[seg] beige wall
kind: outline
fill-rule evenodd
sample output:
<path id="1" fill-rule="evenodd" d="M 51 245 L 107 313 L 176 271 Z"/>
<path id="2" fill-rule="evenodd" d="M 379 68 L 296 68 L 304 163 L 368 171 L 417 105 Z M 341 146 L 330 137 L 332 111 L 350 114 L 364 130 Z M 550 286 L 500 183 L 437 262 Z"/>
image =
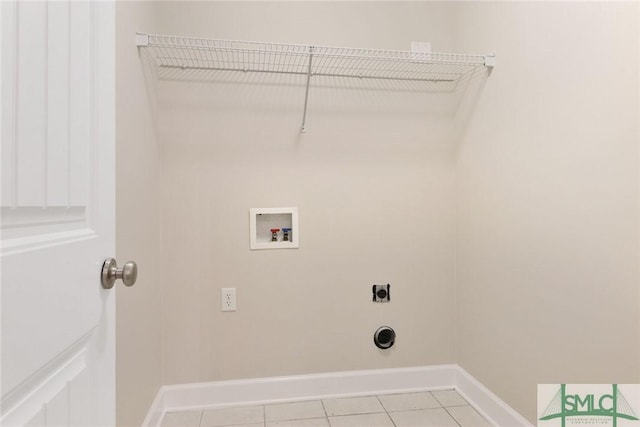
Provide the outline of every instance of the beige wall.
<path id="1" fill-rule="evenodd" d="M 535 418 L 536 383 L 637 383 L 639 378 L 638 281 L 638 4 L 629 3 L 482 3 L 457 5 L 455 34 L 457 47 L 475 51 L 496 50 L 499 64 L 485 85 L 459 148 L 457 179 L 457 261 L 458 363 L 533 422 Z"/>
<path id="2" fill-rule="evenodd" d="M 118 259 L 138 259 L 142 273 L 135 288 L 118 290 L 118 425 L 138 425 L 160 384 L 457 362 L 534 422 L 537 382 L 639 382 L 638 206 L 638 6 L 633 4 L 582 3 L 292 2 L 137 2 L 118 4 Z M 368 87 L 316 79 L 310 97 L 307 135 L 299 134 L 305 83 L 297 78 L 252 76 L 241 84 L 231 75 L 222 82 L 161 82 L 147 94 L 131 34 L 141 31 L 220 38 L 398 49 L 408 49 L 411 40 L 433 41 L 434 51 L 497 52 L 499 63 L 490 78 L 473 81 L 460 105 L 449 96 L 378 84 Z M 300 210 L 301 242 L 299 250 L 249 251 L 249 207 L 297 206 Z M 374 330 L 385 323 L 398 331 L 397 346 L 383 353 L 370 342 Z M 378 306 L 370 303 L 370 284 L 391 282 L 393 303 Z M 238 312 L 220 313 L 220 287 L 238 288 Z M 153 134 L 157 95 L 158 134 Z"/>
<path id="3" fill-rule="evenodd" d="M 346 370 L 450 363 L 454 361 L 453 304 L 454 160 L 451 136 L 452 106 L 440 95 L 390 90 L 385 84 L 366 89 L 349 88 L 340 80 L 317 80 L 311 90 L 307 134 L 299 134 L 304 95 L 303 80 L 284 76 L 268 77 L 251 75 L 249 84 L 164 82 L 159 85 L 160 135 L 163 152 L 163 227 L 165 235 L 165 297 L 168 302 L 163 313 L 164 383 L 175 383 Z M 164 33 L 284 42 L 409 49 L 411 40 L 433 41 L 435 49 L 446 50 L 451 47 L 452 6 L 438 3 L 250 3 L 161 3 Z M 249 251 L 249 207 L 298 206 L 300 215 L 300 250 Z M 388 323 L 398 334 L 397 345 L 387 353 L 377 349 L 371 340 L 375 329 Z M 371 284 L 391 282 L 393 303 L 384 305 L 371 303 Z M 237 287 L 238 312 L 220 312 L 221 287 Z"/>
<path id="4" fill-rule="evenodd" d="M 151 97 L 147 96 L 145 81 L 135 45 L 135 31 L 153 31 L 154 12 L 152 2 L 116 2 L 117 46 L 116 74 L 117 180 L 117 245 L 116 250 L 118 263 L 122 264 L 128 260 L 136 260 L 139 267 L 138 281 L 133 288 L 126 288 L 119 283 L 116 287 L 116 353 L 117 361 L 116 396 L 117 426 L 140 426 L 151 403 L 161 384 L 161 287 L 162 277 L 160 259 L 160 247 L 161 235 L 159 208 L 160 180 L 160 164 Z"/>

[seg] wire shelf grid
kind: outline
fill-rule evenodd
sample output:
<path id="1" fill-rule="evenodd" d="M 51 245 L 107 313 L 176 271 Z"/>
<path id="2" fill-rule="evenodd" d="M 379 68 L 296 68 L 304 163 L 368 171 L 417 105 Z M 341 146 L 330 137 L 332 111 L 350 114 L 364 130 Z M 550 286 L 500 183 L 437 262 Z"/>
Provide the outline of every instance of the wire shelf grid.
<path id="1" fill-rule="evenodd" d="M 217 72 L 270 73 L 306 76 L 306 86 L 302 126 L 304 133 L 311 77 L 333 77 L 408 82 L 439 90 L 454 91 L 461 80 L 470 77 L 477 69 L 494 67 L 494 56 L 446 53 L 423 53 L 402 51 L 257 42 L 159 35 L 138 34 L 138 46 L 142 48 L 157 68 L 159 77 L 174 77 L 183 70 L 197 70 L 205 72 Z"/>
<path id="2" fill-rule="evenodd" d="M 455 82 L 469 74 L 479 67 L 485 67 L 485 55 L 479 55 L 440 53 L 421 53 L 402 51 L 367 49 L 226 40 L 206 39 L 174 36 L 148 35 L 147 47 L 150 51 L 152 59 L 159 68 L 172 68 L 226 71 L 259 72 L 321 76 L 437 82 Z"/>

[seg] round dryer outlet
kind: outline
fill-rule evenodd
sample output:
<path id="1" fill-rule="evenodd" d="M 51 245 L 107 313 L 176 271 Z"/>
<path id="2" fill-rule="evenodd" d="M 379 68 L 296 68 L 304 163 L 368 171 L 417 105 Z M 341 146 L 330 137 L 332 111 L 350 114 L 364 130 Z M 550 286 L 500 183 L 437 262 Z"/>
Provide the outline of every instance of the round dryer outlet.
<path id="1" fill-rule="evenodd" d="M 396 335 L 394 330 L 390 327 L 386 326 L 381 326 L 383 327 L 378 328 L 374 334 L 374 343 L 378 348 L 383 349 L 387 349 L 393 346 L 395 341 Z"/>

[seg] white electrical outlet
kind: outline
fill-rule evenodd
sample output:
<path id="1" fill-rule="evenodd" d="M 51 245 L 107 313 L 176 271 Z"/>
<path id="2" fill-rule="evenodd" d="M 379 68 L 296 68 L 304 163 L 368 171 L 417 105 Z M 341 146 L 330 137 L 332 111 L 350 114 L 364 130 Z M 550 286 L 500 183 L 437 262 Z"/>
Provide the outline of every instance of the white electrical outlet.
<path id="1" fill-rule="evenodd" d="M 236 288 L 221 288 L 221 311 L 237 311 L 236 293 Z"/>

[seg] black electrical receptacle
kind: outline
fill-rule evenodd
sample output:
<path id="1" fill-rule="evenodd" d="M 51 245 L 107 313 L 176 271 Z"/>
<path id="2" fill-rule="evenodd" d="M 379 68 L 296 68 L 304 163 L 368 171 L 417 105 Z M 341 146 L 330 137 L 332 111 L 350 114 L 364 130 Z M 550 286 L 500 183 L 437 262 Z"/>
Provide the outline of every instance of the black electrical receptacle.
<path id="1" fill-rule="evenodd" d="M 374 284 L 372 287 L 372 291 L 373 295 L 372 300 L 374 302 L 390 302 L 390 284 L 382 285 L 378 285 Z"/>

